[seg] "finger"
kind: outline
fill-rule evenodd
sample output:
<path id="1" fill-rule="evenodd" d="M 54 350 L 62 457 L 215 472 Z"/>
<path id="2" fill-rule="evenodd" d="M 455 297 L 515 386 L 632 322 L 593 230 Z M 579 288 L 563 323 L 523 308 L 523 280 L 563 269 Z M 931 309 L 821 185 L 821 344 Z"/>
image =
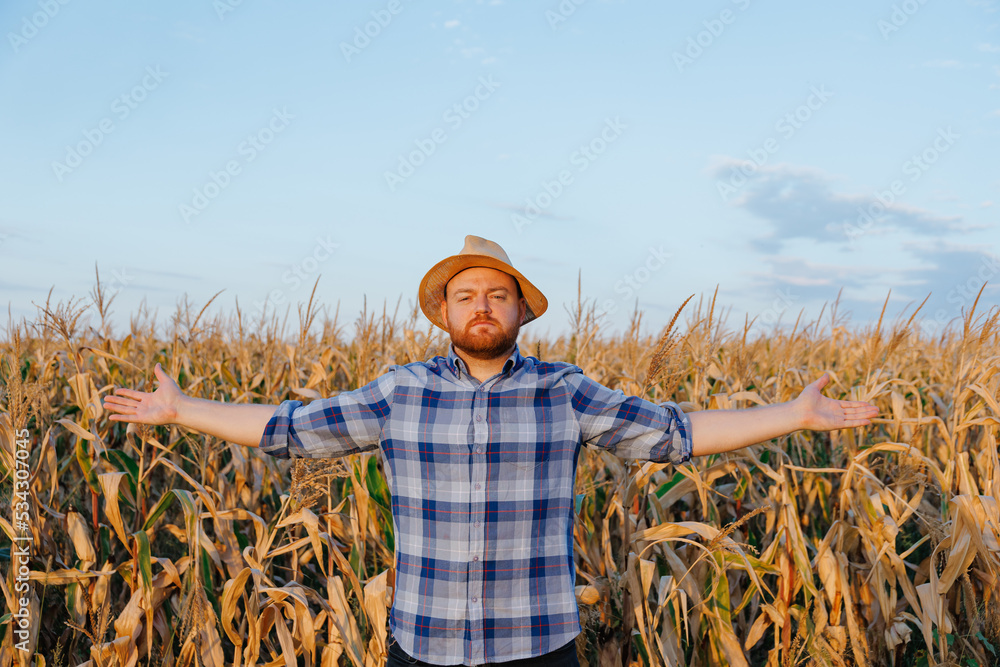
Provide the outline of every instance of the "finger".
<path id="1" fill-rule="evenodd" d="M 135 407 L 141 403 L 132 399 L 109 395 L 104 398 L 104 402 L 105 406 L 113 405 L 116 406 L 122 406 Z"/>
<path id="2" fill-rule="evenodd" d="M 125 405 L 104 405 L 105 409 L 111 412 L 115 412 L 119 414 L 126 415 L 131 415 L 138 414 L 139 411 L 135 408 L 131 406 Z"/>
<path id="3" fill-rule="evenodd" d="M 870 404 L 841 403 L 840 407 L 845 411 L 860 412 L 877 412 L 879 411 L 878 407 Z"/>
<path id="4" fill-rule="evenodd" d="M 846 413 L 871 415 L 873 416 L 879 413 L 879 407 L 868 405 L 841 405 L 841 410 Z"/>
<path id="5" fill-rule="evenodd" d="M 172 378 L 163 370 L 160 363 L 156 363 L 154 367 L 154 373 L 158 381 L 162 384 L 168 384 L 172 382 Z"/>
<path id="6" fill-rule="evenodd" d="M 140 400 L 149 395 L 148 393 L 125 388 L 116 388 L 114 396 L 122 396 L 136 400 Z"/>
<path id="7" fill-rule="evenodd" d="M 133 414 L 116 414 L 118 413 L 109 415 L 109 421 L 114 421 L 132 423 L 143 423 L 142 420 Z"/>
<path id="8" fill-rule="evenodd" d="M 828 373 L 824 373 L 821 377 L 814 381 L 812 384 L 816 385 L 817 389 L 821 390 L 830 382 L 830 377 Z"/>

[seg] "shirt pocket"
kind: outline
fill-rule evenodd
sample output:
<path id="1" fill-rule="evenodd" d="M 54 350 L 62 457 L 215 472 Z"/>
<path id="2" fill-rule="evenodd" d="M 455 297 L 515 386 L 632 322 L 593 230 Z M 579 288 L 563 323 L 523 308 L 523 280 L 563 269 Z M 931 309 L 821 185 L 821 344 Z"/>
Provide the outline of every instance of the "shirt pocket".
<path id="1" fill-rule="evenodd" d="M 533 471 L 547 464 L 551 456 L 553 429 L 551 408 L 547 406 L 529 406 L 504 407 L 497 412 L 500 423 L 500 438 L 490 443 L 497 452 L 501 466 L 512 471 Z"/>

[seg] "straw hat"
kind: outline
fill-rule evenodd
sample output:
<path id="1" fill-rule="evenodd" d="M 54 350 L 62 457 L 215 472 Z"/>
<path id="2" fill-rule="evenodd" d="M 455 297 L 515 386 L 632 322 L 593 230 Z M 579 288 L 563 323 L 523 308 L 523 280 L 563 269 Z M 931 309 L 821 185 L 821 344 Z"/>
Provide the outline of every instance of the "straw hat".
<path id="1" fill-rule="evenodd" d="M 422 311 L 431 322 L 442 329 L 447 330 L 441 318 L 441 304 L 444 300 L 445 286 L 454 276 L 468 268 L 477 267 L 493 268 L 508 274 L 515 278 L 527 303 L 527 312 L 522 324 L 529 322 L 544 313 L 547 308 L 547 299 L 538 289 L 519 272 L 513 268 L 505 251 L 496 243 L 480 237 L 468 235 L 463 248 L 460 252 L 439 262 L 429 270 L 422 280 L 419 287 L 419 300 Z"/>

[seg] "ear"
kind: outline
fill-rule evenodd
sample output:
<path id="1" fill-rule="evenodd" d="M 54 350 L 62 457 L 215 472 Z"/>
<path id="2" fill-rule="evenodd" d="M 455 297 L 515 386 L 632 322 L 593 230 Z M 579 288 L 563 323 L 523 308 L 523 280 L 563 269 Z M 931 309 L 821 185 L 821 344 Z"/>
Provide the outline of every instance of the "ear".
<path id="1" fill-rule="evenodd" d="M 519 324 L 523 324 L 527 314 L 527 306 L 526 299 L 522 296 L 519 301 L 519 311 L 520 315 L 519 320 Z"/>
<path id="2" fill-rule="evenodd" d="M 445 325 L 445 329 L 449 328 L 448 322 L 447 311 L 447 300 L 442 300 L 440 307 L 440 316 L 442 321 Z"/>

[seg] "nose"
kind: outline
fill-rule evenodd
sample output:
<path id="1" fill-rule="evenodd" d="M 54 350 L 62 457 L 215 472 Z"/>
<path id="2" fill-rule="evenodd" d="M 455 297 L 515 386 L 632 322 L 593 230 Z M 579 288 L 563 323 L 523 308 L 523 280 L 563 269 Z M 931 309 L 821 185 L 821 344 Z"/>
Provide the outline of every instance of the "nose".
<path id="1" fill-rule="evenodd" d="M 477 297 L 476 304 L 476 313 L 490 313 L 491 309 L 489 305 L 489 296 L 484 294 Z"/>

